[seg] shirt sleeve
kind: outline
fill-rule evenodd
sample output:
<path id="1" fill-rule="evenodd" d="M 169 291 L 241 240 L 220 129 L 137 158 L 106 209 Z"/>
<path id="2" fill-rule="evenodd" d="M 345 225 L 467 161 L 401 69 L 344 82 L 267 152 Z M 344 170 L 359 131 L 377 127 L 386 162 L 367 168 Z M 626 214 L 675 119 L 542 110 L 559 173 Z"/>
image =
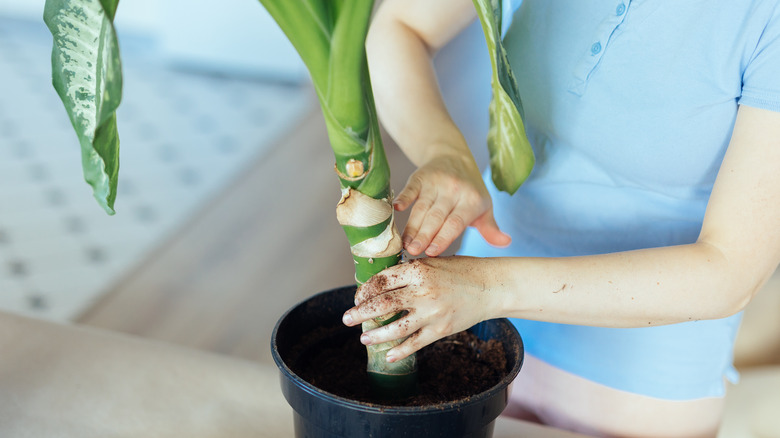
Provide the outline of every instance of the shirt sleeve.
<path id="1" fill-rule="evenodd" d="M 780 1 L 775 1 L 771 11 L 759 39 L 752 57 L 747 65 L 743 74 L 742 93 L 738 103 L 743 105 L 776 111 L 780 112 Z"/>

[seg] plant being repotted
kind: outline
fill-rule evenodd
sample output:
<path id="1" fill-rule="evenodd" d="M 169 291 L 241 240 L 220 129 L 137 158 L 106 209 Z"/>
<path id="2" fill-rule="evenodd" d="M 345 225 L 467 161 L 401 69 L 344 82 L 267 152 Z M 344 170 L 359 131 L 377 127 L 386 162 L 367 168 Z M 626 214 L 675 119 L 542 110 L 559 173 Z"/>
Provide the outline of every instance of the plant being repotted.
<path id="1" fill-rule="evenodd" d="M 390 171 L 384 151 L 372 95 L 364 45 L 373 9 L 373 0 L 260 0 L 299 53 L 309 71 L 326 123 L 328 136 L 336 158 L 335 170 L 341 185 L 342 195 L 337 207 L 337 217 L 348 239 L 355 264 L 355 279 L 358 286 L 383 269 L 401 261 L 402 243 L 394 221 L 390 183 Z M 122 80 L 118 41 L 113 24 L 119 0 L 46 0 L 44 19 L 54 38 L 52 57 L 53 83 L 65 106 L 80 141 L 84 175 L 100 205 L 110 214 L 114 213 L 119 163 L 119 140 L 116 121 L 116 110 L 121 100 Z M 488 140 L 493 177 L 498 188 L 513 193 L 527 177 L 533 165 L 533 154 L 524 132 L 521 115 L 522 109 L 510 67 L 501 43 L 501 0 L 473 0 L 487 40 L 493 70 L 492 85 L 494 96 L 490 106 L 491 125 Z M 417 362 L 415 356 L 393 363 L 385 361 L 385 352 L 404 340 L 368 347 L 367 371 L 378 400 L 402 399 L 415 391 Z M 400 312 L 364 324 L 364 331 L 404 317 Z M 339 290 L 326 300 L 343 300 L 344 290 Z M 277 325 L 274 337 L 275 347 L 280 328 L 289 314 Z M 519 371 L 520 359 L 515 358 L 513 373 Z M 334 313 L 337 321 L 344 307 Z M 481 329 L 485 332 L 498 329 Z"/>

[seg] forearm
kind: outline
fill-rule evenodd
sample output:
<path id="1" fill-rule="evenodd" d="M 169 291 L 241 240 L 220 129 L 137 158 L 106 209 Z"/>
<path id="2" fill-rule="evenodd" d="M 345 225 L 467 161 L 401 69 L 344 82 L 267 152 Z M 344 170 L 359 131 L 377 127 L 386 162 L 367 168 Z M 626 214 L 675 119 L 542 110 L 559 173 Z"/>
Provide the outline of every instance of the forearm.
<path id="1" fill-rule="evenodd" d="M 405 21 L 400 9 L 413 16 L 419 14 L 408 12 L 408 8 L 425 8 L 424 3 L 396 2 L 385 3 L 372 24 L 367 41 L 367 54 L 378 111 L 384 127 L 413 163 L 419 167 L 441 154 L 471 156 L 465 140 L 450 116 L 440 93 L 431 57 L 440 44 L 444 44 L 452 35 L 439 35 L 440 39 L 427 38 Z M 463 8 L 463 1 L 458 1 L 452 9 L 461 9 L 454 16 L 452 24 L 446 31 L 452 34 L 472 20 L 473 8 L 468 1 Z M 435 27 L 435 25 L 422 23 L 420 27 Z"/>
<path id="2" fill-rule="evenodd" d="M 693 244 L 602 255 L 559 259 L 499 259 L 494 263 L 505 283 L 497 282 L 496 293 L 503 308 L 503 315 L 565 323 L 620 327 L 637 327 L 724 317 L 741 310 L 772 274 L 780 261 L 780 189 L 780 176 L 775 167 L 780 160 L 780 113 L 741 106 L 729 148 L 722 164 L 708 205 L 699 239 Z"/>
<path id="3" fill-rule="evenodd" d="M 494 316 L 511 317 L 570 324 L 611 327 L 642 327 L 725 317 L 740 311 L 751 298 L 754 291 L 767 277 L 754 282 L 746 281 L 747 273 L 740 273 L 718 249 L 705 243 L 685 245 L 590 256 L 563 258 L 513 258 L 483 259 L 493 267 L 490 286 Z"/>

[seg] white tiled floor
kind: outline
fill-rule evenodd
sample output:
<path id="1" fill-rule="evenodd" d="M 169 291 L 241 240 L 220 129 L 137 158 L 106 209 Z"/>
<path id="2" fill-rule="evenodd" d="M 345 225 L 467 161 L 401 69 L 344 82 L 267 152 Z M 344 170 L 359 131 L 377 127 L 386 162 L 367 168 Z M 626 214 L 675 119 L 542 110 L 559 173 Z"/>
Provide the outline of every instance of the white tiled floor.
<path id="1" fill-rule="evenodd" d="M 202 75 L 167 68 L 141 40 L 121 39 L 124 73 L 124 98 L 117 115 L 121 142 L 119 191 L 115 216 L 109 218 L 91 197 L 91 189 L 81 177 L 79 146 L 65 111 L 50 83 L 51 38 L 43 24 L 0 18 L 0 309 L 60 321 L 72 320 L 118 280 L 210 198 L 219 194 L 249 163 L 261 157 L 269 144 L 294 126 L 312 102 L 308 86 L 280 85 L 254 80 Z"/>

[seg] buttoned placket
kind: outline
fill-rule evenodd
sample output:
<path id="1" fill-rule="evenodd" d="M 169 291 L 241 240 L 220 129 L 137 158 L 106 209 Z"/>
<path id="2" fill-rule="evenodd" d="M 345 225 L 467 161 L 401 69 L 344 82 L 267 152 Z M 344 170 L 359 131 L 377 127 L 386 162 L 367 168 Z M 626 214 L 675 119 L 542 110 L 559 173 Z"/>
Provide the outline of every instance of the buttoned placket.
<path id="1" fill-rule="evenodd" d="M 633 0 L 616 0 L 615 6 L 610 13 L 598 26 L 588 50 L 582 57 L 575 67 L 573 73 L 573 77 L 568 87 L 569 91 L 580 96 L 584 93 L 591 75 L 598 65 L 602 58 L 616 30 L 624 21 Z"/>

